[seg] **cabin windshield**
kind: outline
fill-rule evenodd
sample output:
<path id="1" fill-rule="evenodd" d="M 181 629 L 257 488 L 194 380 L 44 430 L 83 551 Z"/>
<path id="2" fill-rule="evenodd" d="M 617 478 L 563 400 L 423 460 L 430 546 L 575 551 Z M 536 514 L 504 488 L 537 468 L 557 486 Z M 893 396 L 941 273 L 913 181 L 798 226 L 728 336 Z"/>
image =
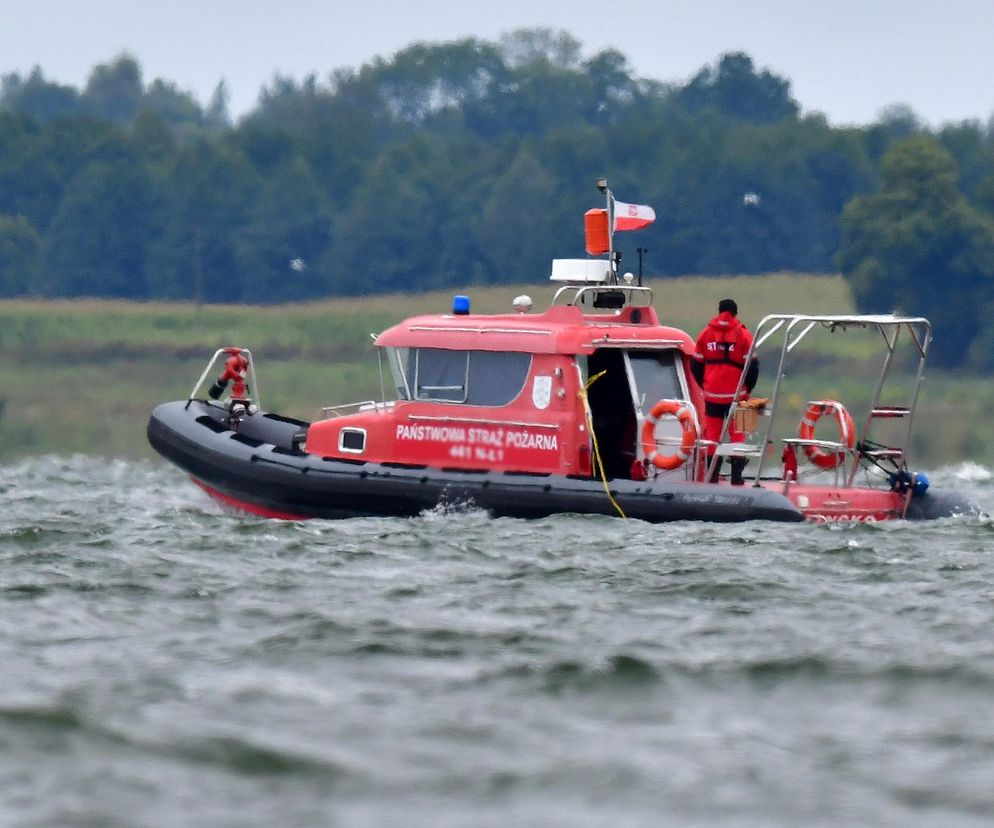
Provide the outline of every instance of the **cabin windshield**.
<path id="1" fill-rule="evenodd" d="M 414 400 L 497 407 L 509 404 L 523 391 L 531 365 L 531 355 L 526 353 L 415 348 L 385 347 L 385 351 L 393 380 L 397 400 Z"/>

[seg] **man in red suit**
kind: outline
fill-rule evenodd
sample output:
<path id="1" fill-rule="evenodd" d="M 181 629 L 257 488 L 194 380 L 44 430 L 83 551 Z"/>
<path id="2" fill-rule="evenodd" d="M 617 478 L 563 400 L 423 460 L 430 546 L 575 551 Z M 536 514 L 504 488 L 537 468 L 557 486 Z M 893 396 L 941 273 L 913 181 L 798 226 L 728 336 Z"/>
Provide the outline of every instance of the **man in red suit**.
<path id="1" fill-rule="evenodd" d="M 703 390 L 705 406 L 703 426 L 705 440 L 715 443 L 719 441 L 724 420 L 734 403 L 748 398 L 758 378 L 758 359 L 753 359 L 736 398 L 736 393 L 748 353 L 754 338 L 737 317 L 737 303 L 731 299 L 722 299 L 718 306 L 718 315 L 713 318 L 699 335 L 691 368 L 694 377 Z M 733 485 L 743 485 L 742 473 L 747 461 L 745 457 L 731 457 L 731 481 Z M 733 420 L 729 425 L 728 439 L 732 442 L 744 442 L 744 434 L 736 428 Z M 716 483 L 721 464 L 720 456 L 712 473 L 711 481 Z M 708 457 L 714 456 L 714 445 L 708 445 Z"/>

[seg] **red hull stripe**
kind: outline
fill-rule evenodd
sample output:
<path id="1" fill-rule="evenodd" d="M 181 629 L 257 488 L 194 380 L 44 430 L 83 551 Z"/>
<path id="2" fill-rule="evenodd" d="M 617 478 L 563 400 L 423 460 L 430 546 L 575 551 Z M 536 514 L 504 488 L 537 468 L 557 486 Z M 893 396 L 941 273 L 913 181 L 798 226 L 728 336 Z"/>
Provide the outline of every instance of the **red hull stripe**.
<path id="1" fill-rule="evenodd" d="M 293 521 L 310 519 L 310 516 L 276 510 L 243 501 L 221 492 L 209 486 L 195 477 L 191 477 L 194 483 L 204 490 L 208 495 L 217 500 L 239 510 L 255 515 L 268 518 Z"/>

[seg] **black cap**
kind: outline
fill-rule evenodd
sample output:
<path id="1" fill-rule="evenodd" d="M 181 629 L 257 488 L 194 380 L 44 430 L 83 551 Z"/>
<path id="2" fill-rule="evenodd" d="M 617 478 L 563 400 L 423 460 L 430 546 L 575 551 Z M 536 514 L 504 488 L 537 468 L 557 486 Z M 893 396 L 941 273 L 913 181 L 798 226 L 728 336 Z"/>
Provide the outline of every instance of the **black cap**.
<path id="1" fill-rule="evenodd" d="M 718 313 L 729 312 L 733 315 L 737 315 L 737 304 L 733 299 L 727 298 L 721 300 L 718 305 Z"/>

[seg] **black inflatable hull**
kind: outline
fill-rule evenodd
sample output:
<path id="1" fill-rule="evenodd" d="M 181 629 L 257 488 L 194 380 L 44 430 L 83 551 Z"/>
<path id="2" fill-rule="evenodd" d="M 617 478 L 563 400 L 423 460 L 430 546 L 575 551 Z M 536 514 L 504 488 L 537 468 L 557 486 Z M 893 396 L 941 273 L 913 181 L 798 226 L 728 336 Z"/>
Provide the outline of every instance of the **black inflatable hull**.
<path id="1" fill-rule="evenodd" d="M 536 518 L 561 513 L 618 515 L 600 481 L 549 475 L 462 471 L 325 459 L 293 449 L 293 437 L 307 427 L 307 423 L 261 412 L 243 420 L 234 432 L 227 426 L 225 409 L 202 401 L 164 403 L 153 410 L 146 433 L 153 448 L 217 496 L 260 514 L 296 518 L 337 518 L 359 516 L 413 516 L 442 504 L 468 504 L 498 516 Z M 797 522 L 805 518 L 793 503 L 779 493 L 761 488 L 616 480 L 610 481 L 612 495 L 628 517 L 654 522 L 684 520 L 735 522 L 754 520 Z"/>
<path id="2" fill-rule="evenodd" d="M 909 503 L 907 512 L 905 516 L 906 520 L 929 520 L 966 515 L 979 515 L 983 513 L 976 504 L 967 497 L 955 491 L 935 492 L 930 490 L 923 495 L 913 497 Z"/>

